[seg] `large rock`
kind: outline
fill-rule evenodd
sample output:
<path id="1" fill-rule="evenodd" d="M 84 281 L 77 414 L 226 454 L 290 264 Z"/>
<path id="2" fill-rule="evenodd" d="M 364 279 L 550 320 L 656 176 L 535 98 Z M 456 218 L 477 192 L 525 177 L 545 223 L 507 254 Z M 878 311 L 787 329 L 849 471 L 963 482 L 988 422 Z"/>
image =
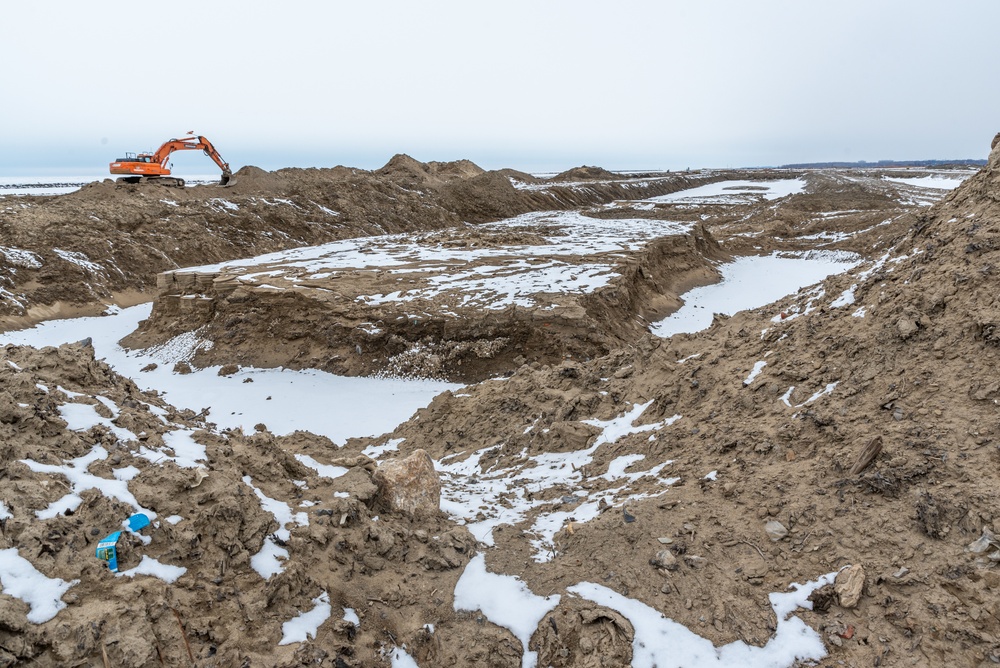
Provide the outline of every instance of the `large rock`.
<path id="1" fill-rule="evenodd" d="M 419 448 L 406 458 L 390 460 L 381 463 L 373 474 L 373 479 L 378 487 L 378 499 L 390 508 L 413 516 L 433 514 L 439 512 L 441 487 L 439 478 L 429 454 Z"/>

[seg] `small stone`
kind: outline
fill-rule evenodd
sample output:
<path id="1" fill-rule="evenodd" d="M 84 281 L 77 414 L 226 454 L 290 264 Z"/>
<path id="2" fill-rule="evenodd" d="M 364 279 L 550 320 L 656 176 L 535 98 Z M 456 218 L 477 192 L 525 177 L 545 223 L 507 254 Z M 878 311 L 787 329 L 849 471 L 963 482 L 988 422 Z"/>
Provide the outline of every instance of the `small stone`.
<path id="1" fill-rule="evenodd" d="M 656 568 L 672 571 L 677 570 L 679 564 L 675 555 L 669 549 L 665 549 L 657 552 L 655 556 L 651 559 L 649 563 Z"/>
<path id="2" fill-rule="evenodd" d="M 865 573 L 863 567 L 859 564 L 855 564 L 840 571 L 836 577 L 834 585 L 835 590 L 838 595 L 841 607 L 850 609 L 856 607 L 859 601 L 863 591 L 865 580 Z"/>
<path id="3" fill-rule="evenodd" d="M 788 530 L 780 521 L 772 520 L 765 524 L 765 531 L 771 540 L 777 542 L 784 538 L 788 535 Z"/>
<path id="4" fill-rule="evenodd" d="M 898 579 L 903 577 L 909 573 L 909 569 L 905 567 L 901 567 L 897 572 L 893 574 L 893 577 Z"/>
<path id="5" fill-rule="evenodd" d="M 176 363 L 173 368 L 173 372 L 178 374 L 183 375 L 191 374 L 193 370 L 191 366 L 186 362 L 181 361 Z"/>
<path id="6" fill-rule="evenodd" d="M 673 539 L 669 537 L 664 536 L 658 538 L 658 542 L 662 544 L 671 544 L 673 543 Z"/>
<path id="7" fill-rule="evenodd" d="M 228 364 L 221 366 L 218 372 L 218 376 L 230 376 L 236 374 L 239 370 L 239 366 L 235 364 Z"/>
<path id="8" fill-rule="evenodd" d="M 153 371 L 158 368 L 158 364 L 156 363 L 151 363 L 146 365 L 140 369 L 140 372 L 149 372 Z"/>
<path id="9" fill-rule="evenodd" d="M 901 339 L 905 340 L 909 339 L 912 335 L 918 331 L 919 325 L 913 320 L 902 315 L 897 321 L 896 325 L 898 333 Z"/>
<path id="10" fill-rule="evenodd" d="M 987 552 L 993 544 L 1000 548 L 1000 542 L 989 528 L 984 527 L 981 536 L 966 547 L 966 551 L 976 554 L 981 554 Z"/>

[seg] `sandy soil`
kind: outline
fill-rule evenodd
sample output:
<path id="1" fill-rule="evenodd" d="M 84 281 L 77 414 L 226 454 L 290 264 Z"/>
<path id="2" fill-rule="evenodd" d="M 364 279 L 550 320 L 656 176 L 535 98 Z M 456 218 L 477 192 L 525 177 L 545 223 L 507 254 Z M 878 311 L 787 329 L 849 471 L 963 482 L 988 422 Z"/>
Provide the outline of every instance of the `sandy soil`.
<path id="1" fill-rule="evenodd" d="M 61 599 L 67 606 L 48 622 L 31 623 L 24 602 L 0 593 L 0 665 L 390 665 L 389 650 L 404 645 L 419 665 L 521 666 L 521 642 L 478 612 L 455 612 L 452 592 L 467 563 L 482 552 L 489 572 L 519 576 L 535 594 L 563 596 L 529 640 L 541 666 L 627 666 L 636 630 L 624 615 L 566 592 L 580 582 L 595 582 L 648 605 L 716 643 L 764 644 L 776 629 L 767 594 L 854 565 L 855 582 L 821 590 L 801 619 L 820 633 L 829 656 L 820 665 L 987 665 L 1000 659 L 1000 549 L 968 550 L 987 531 L 997 532 L 997 365 L 1000 315 L 993 276 L 1000 254 L 1000 149 L 985 168 L 930 208 L 927 192 L 861 172 L 810 172 L 802 192 L 772 200 L 744 188 L 739 202 L 639 201 L 695 185 L 758 175 L 720 173 L 621 180 L 585 167 L 547 183 L 516 173 L 483 173 L 468 162 L 423 165 L 402 156 L 377 172 L 286 170 L 269 174 L 247 168 L 223 196 L 238 212 L 193 189 L 175 206 L 159 201 L 172 196 L 103 184 L 46 202 L 4 199 L 0 207 L 29 206 L 1 218 L 7 245 L 35 254 L 8 257 L 9 313 L 22 319 L 29 306 L 106 301 L 112 289 L 151 290 L 168 242 L 189 266 L 380 231 L 440 230 L 414 239 L 416 245 L 506 248 L 544 238 L 547 225 L 506 238 L 487 227 L 458 226 L 534 211 L 586 206 L 589 219 L 691 222 L 690 231 L 603 258 L 615 276 L 595 292 L 557 296 L 565 315 L 554 329 L 535 320 L 551 303 L 524 306 L 522 317 L 490 322 L 483 313 L 457 311 L 453 293 L 443 293 L 418 304 L 433 326 L 408 336 L 409 313 L 357 299 L 386 292 L 390 273 L 325 277 L 299 291 L 231 284 L 252 271 L 175 272 L 162 276 L 154 315 L 133 341 L 141 346 L 193 329 L 215 344 L 206 362 L 294 364 L 358 373 L 425 373 L 476 380 L 502 375 L 440 396 L 391 434 L 335 446 L 318 435 L 222 432 L 191 412 L 175 410 L 94 360 L 89 347 L 6 347 L 0 367 L 0 497 L 11 516 L 0 520 L 0 550 L 14 548 L 46 576 L 78 581 Z M 669 312 L 689 286 L 710 281 L 716 261 L 736 255 L 811 249 L 853 251 L 867 260 L 853 271 L 767 307 L 717 319 L 706 332 L 661 339 L 646 333 L 644 322 Z M 126 569 L 144 555 L 188 569 L 176 582 L 114 576 L 93 555 L 96 541 L 136 508 L 70 477 L 40 470 L 89 455 L 86 473 L 108 480 L 126 476 L 136 504 L 158 514 L 147 545 L 127 535 Z M 451 517 L 435 508 L 415 513 L 392 504 L 382 469 L 361 451 L 392 440 L 401 458 L 422 450 L 438 463 L 442 497 L 482 500 Z M 313 641 L 278 646 L 284 624 L 326 592 L 334 610 Z M 119 223 L 94 222 L 97 231 L 135 244 L 110 253 L 68 219 L 105 218 L 120 209 Z M 189 434 L 205 447 L 204 464 L 186 467 L 170 459 L 180 434 Z M 285 571 L 264 579 L 253 560 L 270 544 L 288 550 Z M 286 264 L 262 262 L 269 286 L 291 288 L 301 276 Z M 305 201 L 351 215 L 352 226 L 309 222 Z M 64 245 L 106 269 L 54 260 L 53 235 L 72 231 Z M 409 365 L 389 367 L 414 341 L 437 346 L 438 365 L 412 355 Z M 305 515 L 284 524 L 264 509 L 255 489 Z M 75 509 L 41 521 L 35 515 L 71 491 L 82 499 Z M 70 428 L 70 404 L 104 419 L 83 431 Z M 323 478 L 296 454 L 348 470 L 341 478 Z M 384 329 L 358 353 L 357 326 L 364 321 Z M 557 453 L 581 464 L 545 471 L 539 464 Z M 482 354 L 490 342 L 517 338 L 518 348 Z M 445 348 L 454 340 L 480 344 L 449 359 Z M 606 438 L 611 423 L 626 426 L 620 437 Z M 359 625 L 343 619 L 345 607 L 358 612 Z M 338 299 L 321 298 L 335 280 Z M 91 285 L 67 296 L 73 282 Z"/>

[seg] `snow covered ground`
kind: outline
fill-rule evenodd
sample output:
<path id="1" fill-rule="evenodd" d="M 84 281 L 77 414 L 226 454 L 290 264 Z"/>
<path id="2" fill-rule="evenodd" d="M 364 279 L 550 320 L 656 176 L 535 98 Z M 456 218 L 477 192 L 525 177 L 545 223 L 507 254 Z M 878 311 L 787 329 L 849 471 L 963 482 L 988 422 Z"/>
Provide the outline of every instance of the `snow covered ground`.
<path id="1" fill-rule="evenodd" d="M 715 313 L 732 315 L 742 310 L 758 308 L 820 281 L 829 276 L 847 271 L 860 263 L 860 257 L 852 253 L 811 251 L 803 254 L 777 253 L 765 256 L 746 256 L 718 267 L 724 278 L 719 283 L 694 289 L 682 295 L 685 305 L 668 317 L 651 325 L 650 332 L 665 338 L 680 333 L 693 333 L 710 327 Z"/>
<path id="2" fill-rule="evenodd" d="M 705 204 L 740 204 L 755 201 L 761 198 L 771 200 L 801 192 L 805 186 L 805 181 L 797 178 L 766 181 L 736 180 L 722 181 L 647 199 L 646 202 L 675 202 Z"/>
<path id="3" fill-rule="evenodd" d="M 150 313 L 147 304 L 98 317 L 48 322 L 29 330 L 2 334 L 0 342 L 45 346 L 91 337 L 97 355 L 144 388 L 160 390 L 170 403 L 198 411 L 209 408 L 208 418 L 221 426 L 250 428 L 261 421 L 277 434 L 304 428 L 342 442 L 350 437 L 388 432 L 440 392 L 457 386 L 430 381 L 393 381 L 339 377 L 312 371 L 246 369 L 231 377 L 218 377 L 216 367 L 182 376 L 171 372 L 172 363 L 192 354 L 202 342 L 189 334 L 154 350 L 127 353 L 116 343 Z M 443 482 L 442 508 L 489 546 L 494 526 L 520 522 L 531 516 L 536 562 L 551 560 L 553 535 L 567 522 L 568 513 L 510 491 L 571 482 L 598 447 L 629 434 L 663 429 L 684 418 L 678 415 L 656 424 L 635 425 L 649 404 L 640 404 L 614 418 L 585 420 L 603 431 L 592 446 L 577 452 L 541 454 L 526 458 L 511 468 L 483 472 L 479 464 L 490 448 L 456 462 L 449 458 L 435 463 Z M 620 611 L 635 627 L 633 666 L 793 666 L 796 661 L 820 659 L 825 653 L 819 635 L 792 614 L 797 607 L 810 607 L 806 596 L 832 576 L 819 574 L 818 580 L 771 597 L 778 620 L 777 632 L 763 649 L 737 642 L 720 648 L 644 604 L 597 584 L 582 582 L 567 589 L 565 596 L 579 596 Z M 522 666 L 535 666 L 536 658 L 526 645 L 544 614 L 558 603 L 559 596 L 539 597 L 516 577 L 487 572 L 482 554 L 471 561 L 454 591 L 456 610 L 480 610 L 493 622 L 510 629 L 525 647 Z M 829 274 L 855 265 L 855 257 L 819 253 L 810 258 L 751 258 L 737 279 L 731 277 L 716 289 L 730 293 L 705 303 L 692 293 L 684 295 L 691 307 L 710 314 L 722 302 L 730 312 L 758 305 L 765 285 L 776 298 Z M 572 519 L 579 524 L 596 517 L 601 500 L 618 506 L 638 497 L 630 492 L 630 485 L 642 477 L 659 480 L 661 493 L 677 480 L 669 477 L 669 461 L 643 466 L 641 455 L 625 455 L 609 463 L 603 487 L 573 500 Z M 59 597 L 75 583 L 47 580 L 13 550 L 0 552 L 3 591 L 30 602 L 34 622 L 53 618 L 64 605 Z M 116 475 L 116 480 L 99 479 L 86 471 L 89 462 L 73 460 L 59 471 L 74 483 L 73 497 L 87 485 L 138 507 L 128 493 L 129 470 Z M 326 593 L 284 625 L 282 643 L 307 642 L 333 613 Z M 245 480 L 284 528 L 309 522 L 305 512 L 293 513 L 286 500 L 269 498 Z M 254 565 L 265 579 L 280 571 L 286 554 L 276 545 L 254 556 Z M 179 464 L 197 465 L 199 447 L 188 434 L 174 432 L 173 450 Z M 67 403 L 63 413 L 73 428 L 85 429 L 102 418 L 90 407 L 88 415 L 78 415 L 82 405 Z M 168 581 L 185 575 L 169 564 L 149 563 L 123 576 L 150 574 Z M 393 648 L 390 658 L 394 666 L 416 666 L 404 648 Z M 799 278 L 775 281 L 775 267 L 785 264 Z M 671 325 L 674 331 L 693 331 L 701 325 L 687 318 Z M 369 453 L 377 457 L 391 456 L 399 441 Z M 154 371 L 140 371 L 152 361 L 160 365 Z"/>
<path id="4" fill-rule="evenodd" d="M 687 233 L 691 224 L 649 219 L 596 219 L 575 211 L 529 213 L 496 223 L 468 227 L 446 236 L 439 232 L 420 235 L 401 234 L 343 240 L 313 247 L 295 249 L 241 260 L 175 270 L 174 275 L 190 273 L 235 275 L 240 283 L 275 289 L 316 289 L 317 283 L 345 272 L 375 270 L 387 272 L 395 290 L 357 295 L 357 300 L 371 306 L 427 300 L 444 300 L 454 308 L 498 310 L 514 305 L 549 307 L 555 302 L 545 295 L 588 294 L 610 283 L 621 257 L 659 238 Z M 526 243 L 480 243 L 476 239 L 490 236 L 525 235 Z M 462 238 L 463 231 L 473 236 L 466 240 Z"/>
<path id="5" fill-rule="evenodd" d="M 933 175 L 911 178 L 885 177 L 885 180 L 898 183 L 924 188 L 930 188 L 940 190 L 951 190 L 958 187 L 972 173 L 962 173 L 953 176 L 937 175 Z"/>
<path id="6" fill-rule="evenodd" d="M 379 435 L 393 429 L 441 392 L 458 386 L 437 381 L 408 381 L 365 378 L 346 378 L 315 370 L 259 369 L 246 367 L 231 377 L 218 376 L 218 367 L 206 368 L 187 375 L 172 373 L 173 363 L 193 353 L 199 342 L 193 337 L 180 337 L 169 344 L 145 351 L 125 351 L 116 342 L 136 328 L 139 322 L 149 316 L 151 304 L 143 304 L 100 317 L 48 321 L 30 329 L 0 334 L 0 342 L 41 347 L 75 342 L 87 337 L 92 339 L 96 356 L 104 359 L 121 374 L 131 378 L 144 390 L 156 389 L 170 404 L 198 412 L 208 407 L 207 419 L 222 428 L 242 428 L 249 433 L 257 423 L 263 422 L 273 434 L 284 435 L 299 429 L 323 435 L 340 444 L 352 437 Z M 145 373 L 140 370 L 151 363 L 159 367 Z"/>

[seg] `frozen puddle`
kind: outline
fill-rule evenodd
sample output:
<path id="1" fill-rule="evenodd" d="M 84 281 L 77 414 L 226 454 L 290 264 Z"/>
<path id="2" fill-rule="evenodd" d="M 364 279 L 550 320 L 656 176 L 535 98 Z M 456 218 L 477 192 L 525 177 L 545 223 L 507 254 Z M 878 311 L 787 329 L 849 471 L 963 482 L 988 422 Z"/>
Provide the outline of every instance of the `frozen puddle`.
<path id="1" fill-rule="evenodd" d="M 665 338 L 680 333 L 694 333 L 709 328 L 715 313 L 732 315 L 740 311 L 762 307 L 830 276 L 847 271 L 861 263 L 861 258 L 853 253 L 811 251 L 796 257 L 787 253 L 745 257 L 719 267 L 723 279 L 718 283 L 693 289 L 682 296 L 685 302 L 681 309 L 650 327 L 651 333 Z"/>
<path id="2" fill-rule="evenodd" d="M 923 188 L 927 188 L 941 190 L 953 190 L 963 183 L 966 178 L 972 174 L 962 174 L 954 176 L 929 176 L 908 178 L 896 177 L 884 177 L 886 181 Z"/>
<path id="3" fill-rule="evenodd" d="M 30 329 L 0 334 L 0 344 L 9 343 L 39 347 L 76 342 L 90 336 L 98 359 L 103 359 L 119 373 L 133 380 L 142 390 L 159 390 L 166 401 L 179 408 L 189 408 L 197 413 L 209 407 L 206 419 L 217 424 L 220 429 L 238 428 L 251 433 L 255 424 L 263 422 L 272 433 L 283 436 L 299 429 L 326 436 L 341 444 L 351 437 L 376 436 L 392 430 L 443 390 L 459 388 L 455 384 L 433 381 L 412 381 L 342 377 L 315 370 L 260 369 L 246 368 L 229 377 L 218 377 L 218 367 L 209 367 L 184 376 L 171 372 L 179 351 L 168 347 L 139 351 L 126 351 L 116 342 L 136 329 L 139 322 L 149 316 L 151 304 L 144 304 L 103 316 L 49 321 Z M 198 342 L 191 336 L 187 346 L 179 346 L 192 353 Z M 72 409 L 84 412 L 93 408 L 71 404 Z M 159 366 L 145 373 L 140 370 L 153 362 Z"/>
<path id="4" fill-rule="evenodd" d="M 768 181 L 738 180 L 722 181 L 643 200 L 649 202 L 678 202 L 696 204 L 739 204 L 757 201 L 761 198 L 771 200 L 802 192 L 806 184 L 802 179 L 783 179 Z"/>

